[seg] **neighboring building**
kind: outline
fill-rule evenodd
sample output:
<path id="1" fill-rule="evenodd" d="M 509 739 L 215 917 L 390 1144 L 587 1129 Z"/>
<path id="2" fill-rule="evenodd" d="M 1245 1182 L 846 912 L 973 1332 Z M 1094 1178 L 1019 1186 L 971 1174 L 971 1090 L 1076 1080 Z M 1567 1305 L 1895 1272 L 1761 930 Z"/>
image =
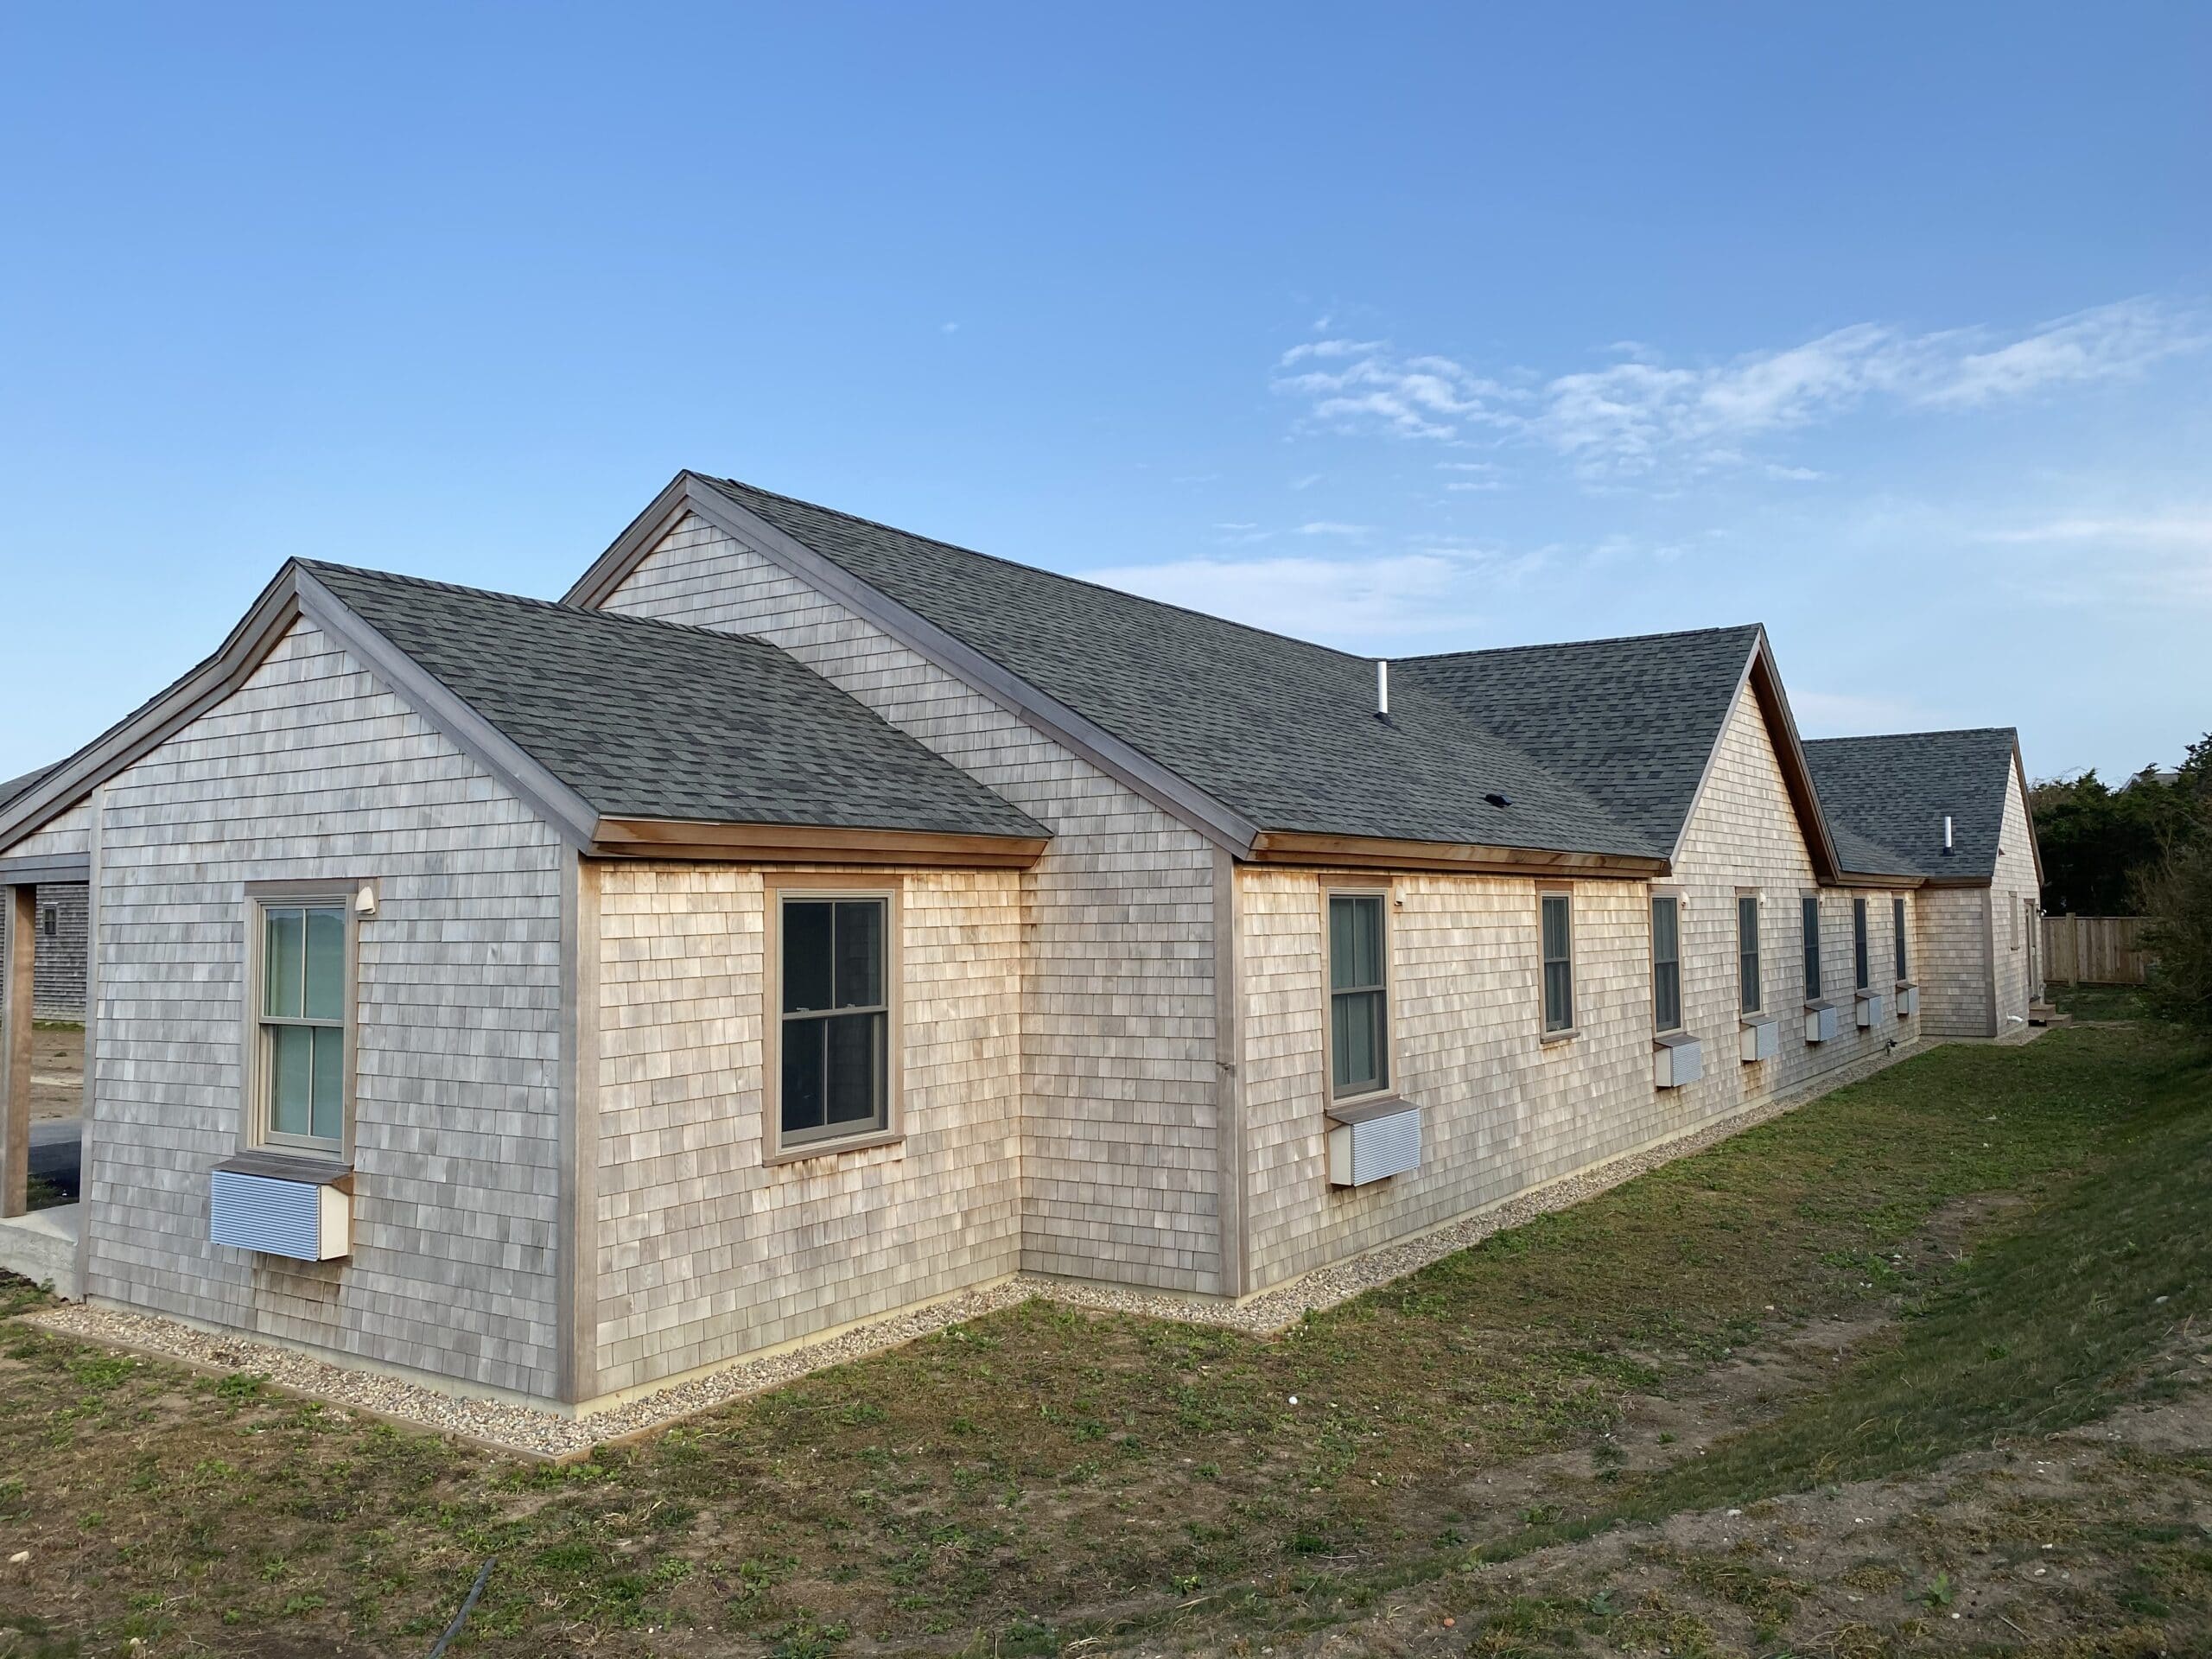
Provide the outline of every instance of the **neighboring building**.
<path id="1" fill-rule="evenodd" d="M 1915 856 L 1828 815 L 1759 627 L 1376 663 L 958 549 L 728 482 L 684 474 L 556 606 L 303 561 L 288 565 L 215 657 L 0 810 L 0 883 L 75 871 L 91 884 L 98 938 L 80 1268 L 87 1294 L 539 1402 L 580 1408 L 1025 1270 L 1205 1297 L 1241 1298 L 1587 1166 L 1879 1064 L 1921 1036 L 1917 997 L 1960 967 L 1920 915 L 1929 883 Z"/>
<path id="2" fill-rule="evenodd" d="M 32 901 L 31 924 L 35 940 L 33 972 L 35 1018 L 73 1022 L 84 1019 L 88 955 L 86 888 L 81 883 L 64 882 L 36 887 Z M 0 813 L 52 769 L 44 768 L 0 784 Z M 0 948 L 0 997 L 4 997 L 10 954 Z"/>
<path id="3" fill-rule="evenodd" d="M 1814 741 L 1805 748 L 1830 824 L 1846 839 L 1847 863 L 1912 873 L 1921 878 L 1918 936 L 1927 976 L 1924 1029 L 1931 1036 L 1986 1038 L 2024 1028 L 2044 991 L 2041 959 L 2041 870 L 2016 730 L 2003 728 Z"/>

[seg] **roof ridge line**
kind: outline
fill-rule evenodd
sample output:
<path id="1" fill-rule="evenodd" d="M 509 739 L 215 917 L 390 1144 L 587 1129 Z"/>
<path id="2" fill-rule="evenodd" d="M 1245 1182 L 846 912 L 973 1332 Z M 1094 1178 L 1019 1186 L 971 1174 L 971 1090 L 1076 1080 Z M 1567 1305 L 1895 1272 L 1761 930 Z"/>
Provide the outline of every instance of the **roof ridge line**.
<path id="1" fill-rule="evenodd" d="M 506 591 L 367 567 L 304 558 L 296 561 L 309 571 L 324 570 L 402 582 L 434 590 L 499 600 L 568 616 L 706 636 L 722 640 L 741 640 L 782 650 L 759 635 L 631 613 L 574 605 Z"/>
<path id="2" fill-rule="evenodd" d="M 1700 635 L 1731 634 L 1764 630 L 1764 625 L 1759 621 L 1644 633 L 1472 648 L 1459 651 L 1426 653 L 1395 660 L 1408 664 L 1431 663 L 1478 657 L 1503 655 L 1612 645 L 1634 644 L 1662 639 L 1681 639 Z"/>
<path id="3" fill-rule="evenodd" d="M 2018 728 L 2012 726 L 1940 728 L 1900 732 L 1848 734 L 1803 740 L 1806 745 L 1878 741 L 1931 737 L 1996 734 L 2007 734 L 2018 739 Z"/>
<path id="4" fill-rule="evenodd" d="M 713 485 L 729 485 L 798 506 L 1010 569 L 1041 575 L 1122 599 L 1131 600 L 1353 662 L 1370 664 L 1382 659 L 1224 616 L 1192 606 L 1154 598 L 1090 578 L 990 553 L 734 479 L 701 473 L 698 477 Z"/>

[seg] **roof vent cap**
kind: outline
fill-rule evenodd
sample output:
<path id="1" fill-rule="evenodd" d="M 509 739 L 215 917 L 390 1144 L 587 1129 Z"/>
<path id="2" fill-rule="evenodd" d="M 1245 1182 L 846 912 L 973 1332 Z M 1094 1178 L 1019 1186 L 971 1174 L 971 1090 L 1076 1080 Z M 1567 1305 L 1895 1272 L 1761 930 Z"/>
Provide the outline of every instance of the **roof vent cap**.
<path id="1" fill-rule="evenodd" d="M 1502 793 L 1491 792 L 1485 794 L 1484 799 L 1494 808 L 1503 809 L 1511 806 L 1511 800 Z"/>

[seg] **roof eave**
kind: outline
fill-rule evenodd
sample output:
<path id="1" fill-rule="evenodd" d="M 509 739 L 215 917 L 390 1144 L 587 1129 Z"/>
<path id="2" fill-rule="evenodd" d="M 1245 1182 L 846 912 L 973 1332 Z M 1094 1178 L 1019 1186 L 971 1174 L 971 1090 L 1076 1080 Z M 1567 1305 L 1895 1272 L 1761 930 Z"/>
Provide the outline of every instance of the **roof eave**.
<path id="1" fill-rule="evenodd" d="M 1051 836 L 874 828 L 606 817 L 598 821 L 587 851 L 599 857 L 756 863 L 817 863 L 977 869 L 1032 868 L 1049 845 Z"/>
<path id="2" fill-rule="evenodd" d="M 1414 870 L 1541 877 L 1643 880 L 1669 874 L 1670 861 L 1657 856 L 1275 830 L 1261 831 L 1246 857 L 1252 863 L 1311 868 Z"/>

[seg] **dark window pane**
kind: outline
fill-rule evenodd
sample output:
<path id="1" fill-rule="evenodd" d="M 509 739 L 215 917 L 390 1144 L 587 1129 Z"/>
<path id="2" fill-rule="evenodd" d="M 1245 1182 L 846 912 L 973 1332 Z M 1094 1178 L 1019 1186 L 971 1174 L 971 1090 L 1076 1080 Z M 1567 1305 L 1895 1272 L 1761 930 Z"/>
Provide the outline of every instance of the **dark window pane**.
<path id="1" fill-rule="evenodd" d="M 1330 981 L 1332 990 L 1358 983 L 1354 976 L 1353 962 L 1356 925 L 1353 899 L 1339 895 L 1330 898 Z"/>
<path id="2" fill-rule="evenodd" d="M 1855 984 L 1858 988 L 1867 988 L 1870 980 L 1868 906 L 1865 899 L 1854 899 L 1853 916 L 1853 937 Z"/>
<path id="3" fill-rule="evenodd" d="M 831 1007 L 831 947 L 835 904 L 821 901 L 785 902 L 782 914 L 782 1004 L 784 1013 L 816 1012 Z"/>
<path id="4" fill-rule="evenodd" d="M 344 1032 L 336 1028 L 314 1028 L 311 1129 L 313 1136 L 334 1141 L 342 1139 Z"/>
<path id="5" fill-rule="evenodd" d="M 874 1119 L 883 1094 L 883 1035 L 887 1015 L 878 1013 L 834 1017 L 827 1020 L 827 1087 L 824 1093 L 826 1122 L 830 1124 L 861 1124 Z"/>
<path id="6" fill-rule="evenodd" d="M 344 1018 L 344 965 L 345 925 L 343 912 L 335 909 L 314 909 L 305 912 L 305 988 L 303 1008 L 305 1018 L 338 1021 Z"/>
<path id="7" fill-rule="evenodd" d="M 1383 1087 L 1387 1080 L 1386 993 L 1377 990 L 1338 993 L 1332 997 L 1332 1080 L 1335 1093 L 1340 1096 L 1370 1092 Z"/>
<path id="8" fill-rule="evenodd" d="M 1817 899 L 1807 898 L 1802 900 L 1802 921 L 1803 944 L 1803 976 L 1806 998 L 1810 1000 L 1820 996 L 1821 982 L 1819 913 Z"/>
<path id="9" fill-rule="evenodd" d="M 1895 977 L 1903 982 L 1909 977 L 1909 963 L 1906 937 L 1906 912 L 1904 900 L 1898 899 L 1893 900 L 1893 925 Z"/>
<path id="10" fill-rule="evenodd" d="M 820 1128 L 824 1122 L 825 1076 L 824 1019 L 785 1020 L 781 1035 L 781 1071 L 780 1125 L 785 1135 Z"/>
<path id="11" fill-rule="evenodd" d="M 314 1028 L 296 1026 L 265 1027 L 268 1034 L 269 1100 L 269 1127 L 271 1134 L 305 1136 L 313 1133 Z"/>
<path id="12" fill-rule="evenodd" d="M 296 908 L 271 908 L 264 911 L 264 1014 L 278 1018 L 298 1018 L 302 1013 L 304 912 Z"/>
<path id="13" fill-rule="evenodd" d="M 835 969 L 835 1007 L 875 1007 L 884 1003 L 885 903 L 880 900 L 839 901 L 836 906 L 834 946 Z"/>
<path id="14" fill-rule="evenodd" d="M 1546 897 L 1542 901 L 1542 958 L 1548 963 L 1566 960 L 1569 954 L 1570 937 L 1570 918 L 1569 901 L 1565 895 Z"/>
<path id="15" fill-rule="evenodd" d="M 1681 1026 L 1679 963 L 1664 963 L 1657 965 L 1655 970 L 1655 996 L 1656 1028 L 1662 1031 L 1670 1031 Z"/>
<path id="16" fill-rule="evenodd" d="M 1762 1001 L 1758 940 L 1758 901 L 1756 897 L 1740 897 L 1738 902 L 1739 960 L 1739 991 L 1741 1008 L 1747 1013 L 1759 1011 Z"/>
<path id="17" fill-rule="evenodd" d="M 1332 989 L 1365 988 L 1382 985 L 1385 982 L 1382 905 L 1382 898 L 1357 895 L 1332 895 L 1330 901 L 1330 976 Z"/>
<path id="18" fill-rule="evenodd" d="M 1679 915 L 1677 901 L 1671 897 L 1655 899 L 1652 902 L 1652 934 L 1654 959 L 1658 962 L 1671 963 L 1679 962 Z"/>
<path id="19" fill-rule="evenodd" d="M 1545 1025 L 1548 1031 L 1566 1030 L 1573 1025 L 1571 963 L 1563 960 L 1545 963 Z"/>

